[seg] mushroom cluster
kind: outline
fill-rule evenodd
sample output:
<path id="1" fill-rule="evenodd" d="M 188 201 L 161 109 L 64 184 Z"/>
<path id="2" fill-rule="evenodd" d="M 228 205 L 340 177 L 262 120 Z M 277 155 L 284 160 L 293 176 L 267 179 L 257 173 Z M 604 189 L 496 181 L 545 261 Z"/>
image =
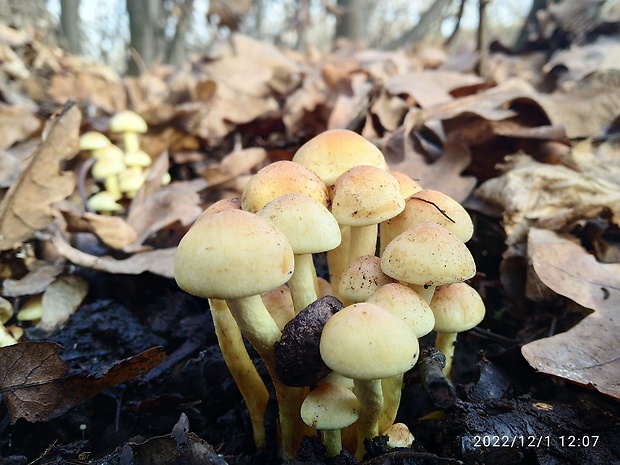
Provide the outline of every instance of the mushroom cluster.
<path id="1" fill-rule="evenodd" d="M 436 339 L 449 360 L 445 368 L 448 374 L 457 333 L 477 325 L 484 315 L 484 305 L 474 289 L 464 282 L 475 275 L 475 262 L 465 243 L 474 232 L 470 216 L 457 202 L 436 191 L 426 190 L 406 175 L 390 172 L 382 152 L 365 138 L 349 130 L 329 130 L 311 139 L 298 150 L 291 161 L 278 161 L 259 170 L 247 184 L 240 199 L 226 199 L 209 206 L 180 241 L 175 259 L 175 279 L 182 290 L 209 300 L 221 351 L 249 409 L 257 448 L 266 444 L 263 420 L 269 394 L 244 346 L 244 337 L 261 357 L 270 374 L 279 410 L 279 453 L 284 460 L 294 459 L 302 437 L 313 430 L 322 437 L 327 457 L 339 454 L 343 447 L 361 459 L 364 454 L 364 440 L 379 435 L 404 436 L 392 444 L 410 444 L 413 440 L 404 425 L 393 426 L 400 401 L 403 374 L 414 366 L 420 353 L 418 339 L 434 330 L 443 334 Z M 319 253 L 326 253 L 330 280 L 319 277 L 312 258 Z"/>
<path id="2" fill-rule="evenodd" d="M 122 149 L 116 145 L 105 135 L 97 131 L 88 131 L 81 136 L 79 146 L 81 151 L 91 153 L 93 161 L 88 166 L 92 165 L 90 172 L 93 179 L 104 187 L 88 198 L 87 205 L 91 210 L 104 214 L 112 214 L 123 210 L 118 201 L 123 198 L 132 199 L 145 181 L 148 170 L 152 162 L 151 157 L 140 148 L 139 134 L 145 133 L 148 128 L 144 119 L 134 111 L 124 110 L 114 115 L 110 120 L 109 131 L 122 139 Z M 166 183 L 165 178 L 161 183 Z"/>

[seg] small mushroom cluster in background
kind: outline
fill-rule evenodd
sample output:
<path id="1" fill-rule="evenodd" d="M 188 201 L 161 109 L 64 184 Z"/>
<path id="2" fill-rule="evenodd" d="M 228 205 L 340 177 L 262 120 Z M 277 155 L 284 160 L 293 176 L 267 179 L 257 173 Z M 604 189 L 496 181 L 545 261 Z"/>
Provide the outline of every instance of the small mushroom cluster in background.
<path id="1" fill-rule="evenodd" d="M 106 135 L 96 131 L 89 131 L 80 136 L 80 150 L 92 154 L 92 162 L 88 164 L 92 178 L 104 188 L 88 197 L 87 206 L 90 210 L 103 214 L 111 214 L 121 211 L 122 207 L 118 202 L 121 198 L 132 199 L 145 181 L 148 170 L 152 162 L 151 157 L 140 148 L 139 135 L 147 131 L 147 124 L 141 116 L 131 110 L 124 110 L 113 116 L 110 120 L 109 129 L 111 133 L 119 134 L 122 138 L 124 150 L 112 143 Z"/>
<path id="2" fill-rule="evenodd" d="M 449 376 L 456 335 L 477 325 L 484 317 L 484 304 L 476 291 L 464 282 L 475 275 L 474 259 L 465 244 L 473 234 L 473 222 L 460 204 L 440 192 L 427 190 L 405 175 L 390 172 L 382 152 L 361 136 L 349 130 L 328 130 L 305 143 L 290 161 L 275 162 L 258 171 L 247 184 L 241 198 L 218 201 L 202 213 L 180 243 L 175 260 L 175 278 L 181 289 L 209 300 L 218 339 L 225 360 L 249 408 L 257 448 L 266 445 L 263 418 L 269 395 L 244 346 L 244 336 L 261 356 L 271 376 L 279 409 L 279 453 L 284 460 L 293 459 L 303 435 L 312 434 L 312 428 L 321 432 L 327 456 L 337 455 L 344 448 L 362 459 L 365 439 L 388 434 L 393 445 L 408 446 L 414 440 L 403 425 L 394 424 L 399 405 L 404 373 L 414 367 L 419 355 L 418 339 L 435 329 L 438 347 L 446 356 L 445 374 Z M 317 277 L 312 255 L 326 252 L 330 280 Z"/>

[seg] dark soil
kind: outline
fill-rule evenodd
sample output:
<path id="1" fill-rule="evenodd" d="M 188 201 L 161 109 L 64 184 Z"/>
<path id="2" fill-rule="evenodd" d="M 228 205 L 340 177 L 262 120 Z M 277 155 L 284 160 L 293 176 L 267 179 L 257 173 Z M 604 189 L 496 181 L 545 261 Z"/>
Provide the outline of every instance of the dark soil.
<path id="1" fill-rule="evenodd" d="M 56 418 L 34 424 L 21 420 L 11 424 L 5 402 L 0 403 L 0 465 L 53 464 L 276 464 L 275 427 L 275 403 L 268 408 L 267 429 L 270 441 L 265 451 L 254 451 L 250 421 L 239 393 L 221 357 L 206 302 L 180 291 L 173 281 L 146 274 L 141 276 L 115 276 L 80 270 L 91 283 L 90 300 L 77 311 L 63 329 L 49 337 L 29 329 L 27 339 L 53 341 L 62 345 L 61 355 L 74 373 L 90 373 L 155 346 L 162 346 L 169 358 L 143 378 L 111 388 Z M 398 420 L 407 424 L 416 438 L 413 449 L 389 451 L 381 437 L 368 444 L 367 464 L 620 464 L 620 405 L 598 393 L 534 372 L 519 353 L 521 343 L 547 335 L 552 324 L 561 331 L 575 323 L 574 318 L 556 306 L 546 308 L 509 298 L 498 280 L 502 238 L 481 241 L 484 227 L 471 245 L 479 260 L 480 277 L 473 283 L 485 296 L 488 315 L 480 328 L 459 336 L 452 385 L 436 373 L 440 359 L 432 350 L 432 337 L 422 339 L 425 356 L 407 376 Z M 320 444 L 310 439 L 304 442 L 299 455 L 300 463 L 325 463 Z M 327 462 L 331 464 L 357 463 L 350 455 L 344 454 Z"/>

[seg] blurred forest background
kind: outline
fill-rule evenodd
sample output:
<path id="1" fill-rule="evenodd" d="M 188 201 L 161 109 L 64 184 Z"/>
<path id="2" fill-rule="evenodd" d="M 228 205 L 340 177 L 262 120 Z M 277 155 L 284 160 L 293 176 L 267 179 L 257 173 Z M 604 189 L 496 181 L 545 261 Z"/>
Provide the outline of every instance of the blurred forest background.
<path id="1" fill-rule="evenodd" d="M 93 0 L 0 0 L 0 22 L 19 28 L 31 26 L 47 41 L 57 44 L 73 54 L 92 58 L 96 62 L 109 65 L 122 74 L 138 75 L 141 68 L 161 64 L 179 65 L 198 55 L 207 55 L 211 47 L 238 31 L 255 38 L 283 45 L 301 51 L 314 47 L 323 51 L 331 49 L 339 38 L 347 38 L 373 48 L 390 49 L 423 41 L 461 47 L 479 42 L 478 27 L 481 10 L 487 20 L 486 31 L 489 41 L 501 38 L 502 45 L 517 50 L 527 42 L 528 32 L 534 33 L 536 11 L 547 8 L 547 0 L 526 0 L 517 2 L 509 0 L 393 0 L 385 1 L 355 0 L 113 0 L 103 3 Z M 613 9 L 618 1 L 602 2 Z"/>

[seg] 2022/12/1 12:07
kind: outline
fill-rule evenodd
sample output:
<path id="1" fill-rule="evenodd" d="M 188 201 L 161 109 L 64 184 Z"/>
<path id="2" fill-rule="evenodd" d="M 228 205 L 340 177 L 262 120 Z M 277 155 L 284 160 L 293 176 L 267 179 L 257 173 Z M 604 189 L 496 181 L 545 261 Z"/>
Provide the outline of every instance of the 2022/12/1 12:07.
<path id="1" fill-rule="evenodd" d="M 533 435 L 521 436 L 495 435 L 477 435 L 473 437 L 473 447 L 478 448 L 500 448 L 521 447 L 528 448 L 551 447 L 553 440 L 553 436 L 537 436 Z M 561 447 L 595 447 L 599 439 L 599 436 L 593 435 L 586 435 L 582 436 L 572 435 L 557 436 L 557 444 Z"/>

